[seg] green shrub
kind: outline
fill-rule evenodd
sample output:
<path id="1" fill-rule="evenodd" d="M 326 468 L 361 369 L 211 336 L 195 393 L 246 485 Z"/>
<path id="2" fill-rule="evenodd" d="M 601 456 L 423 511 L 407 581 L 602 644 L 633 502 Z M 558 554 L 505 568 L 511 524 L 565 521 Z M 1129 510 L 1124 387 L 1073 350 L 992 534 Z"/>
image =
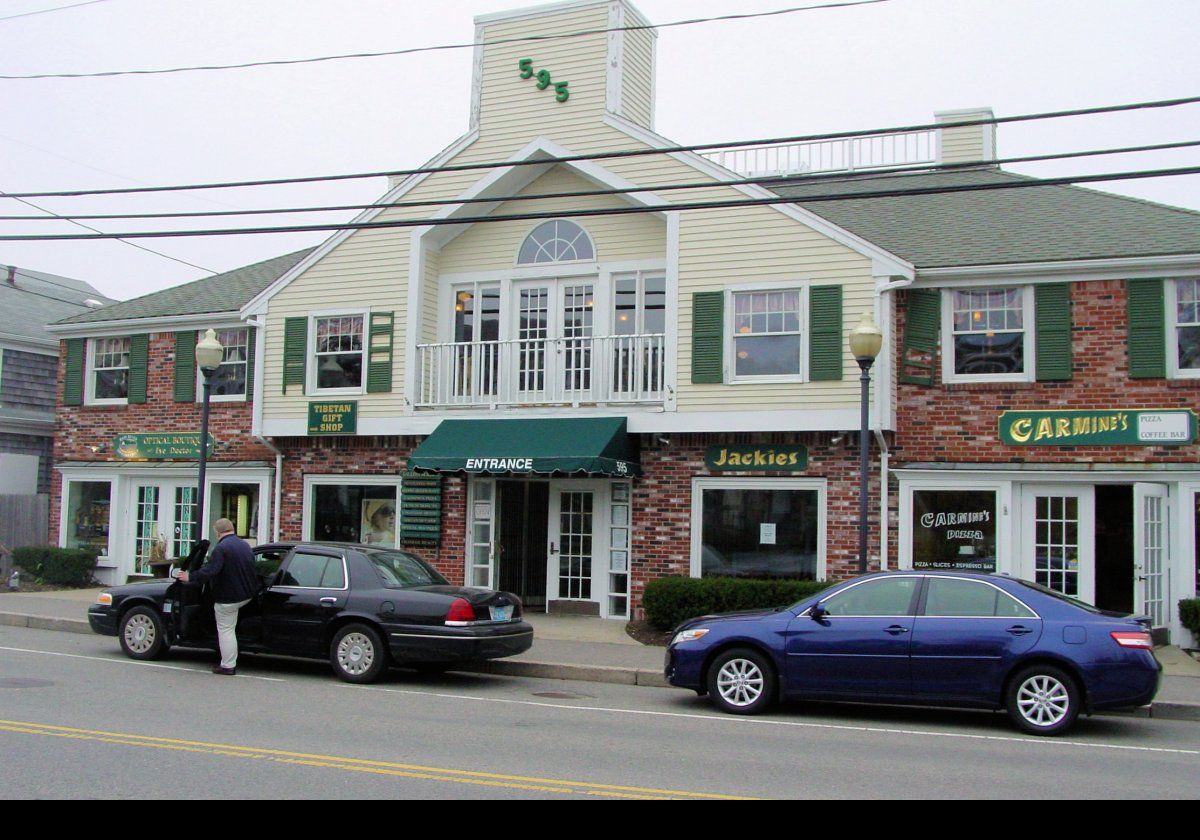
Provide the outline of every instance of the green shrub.
<path id="1" fill-rule="evenodd" d="M 760 580 L 725 577 L 692 578 L 688 577 L 663 577 L 648 583 L 644 591 L 642 603 L 651 624 L 660 630 L 669 630 L 686 620 L 707 614 L 788 606 L 830 586 L 832 582 L 793 580 Z"/>
<path id="2" fill-rule="evenodd" d="M 29 546 L 15 549 L 13 554 L 13 565 L 45 583 L 56 585 L 74 587 L 86 587 L 92 583 L 97 559 L 95 551 L 87 549 L 70 549 L 47 546 Z"/>
<path id="3" fill-rule="evenodd" d="M 1194 599 L 1184 599 L 1179 602 L 1180 616 L 1182 625 L 1191 632 L 1196 643 L 1200 643 L 1200 598 Z"/>

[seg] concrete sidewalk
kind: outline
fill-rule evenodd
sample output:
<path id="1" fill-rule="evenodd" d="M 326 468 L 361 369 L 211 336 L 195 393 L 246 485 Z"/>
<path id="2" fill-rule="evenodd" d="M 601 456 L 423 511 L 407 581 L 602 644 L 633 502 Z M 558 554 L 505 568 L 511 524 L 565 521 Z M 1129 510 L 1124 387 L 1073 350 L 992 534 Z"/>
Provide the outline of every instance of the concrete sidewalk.
<path id="1" fill-rule="evenodd" d="M 508 675 L 663 687 L 667 685 L 662 675 L 664 648 L 641 645 L 625 633 L 624 622 L 594 618 L 530 614 L 525 617 L 535 628 L 535 646 L 522 656 L 482 663 L 470 670 Z M 92 634 L 85 613 L 101 588 L 44 593 L 0 592 L 0 625 Z M 1177 647 L 1169 646 L 1154 651 L 1164 668 L 1163 683 L 1149 713 L 1153 717 L 1200 721 L 1200 663 Z"/>

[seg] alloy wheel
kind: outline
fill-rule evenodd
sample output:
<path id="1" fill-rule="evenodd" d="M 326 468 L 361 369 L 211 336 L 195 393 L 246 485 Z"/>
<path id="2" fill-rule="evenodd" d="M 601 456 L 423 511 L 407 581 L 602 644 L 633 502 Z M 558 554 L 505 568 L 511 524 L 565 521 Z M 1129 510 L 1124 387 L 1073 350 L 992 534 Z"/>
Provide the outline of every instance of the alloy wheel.
<path id="1" fill-rule="evenodd" d="M 1017 692 L 1017 705 L 1023 718 L 1036 727 L 1051 727 L 1061 722 L 1070 712 L 1070 697 L 1067 687 L 1056 678 L 1042 673 L 1030 677 L 1021 684 Z"/>
<path id="2" fill-rule="evenodd" d="M 738 658 L 726 662 L 720 669 L 717 676 L 717 688 L 723 699 L 730 704 L 737 707 L 751 706 L 762 694 L 766 678 L 757 664 L 747 659 Z"/>

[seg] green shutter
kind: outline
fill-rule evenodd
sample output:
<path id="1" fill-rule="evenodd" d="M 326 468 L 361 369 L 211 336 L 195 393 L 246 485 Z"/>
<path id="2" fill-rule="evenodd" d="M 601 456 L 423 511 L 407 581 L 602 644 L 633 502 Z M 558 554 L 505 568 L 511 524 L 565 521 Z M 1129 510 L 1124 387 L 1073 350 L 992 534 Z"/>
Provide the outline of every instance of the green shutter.
<path id="1" fill-rule="evenodd" d="M 195 349 L 197 342 L 197 331 L 183 331 L 175 333 L 175 363 L 174 402 L 195 402 L 196 376 Z"/>
<path id="2" fill-rule="evenodd" d="M 303 394 L 306 377 L 307 333 L 308 317 L 285 318 L 282 387 L 285 395 L 289 386 L 299 385 Z"/>
<path id="3" fill-rule="evenodd" d="M 255 328 L 248 328 L 247 333 L 247 346 L 246 359 L 247 363 L 246 374 L 246 400 L 250 402 L 253 398 L 255 363 L 257 332 Z"/>
<path id="4" fill-rule="evenodd" d="M 392 389 L 393 345 L 393 328 L 394 316 L 392 312 L 371 312 L 369 318 L 370 322 L 368 352 L 367 393 L 390 393 Z"/>
<path id="5" fill-rule="evenodd" d="M 1159 279 L 1128 281 L 1128 338 L 1129 374 L 1130 378 L 1166 378 L 1166 346 L 1164 280 Z"/>
<path id="6" fill-rule="evenodd" d="M 1040 381 L 1062 381 L 1072 379 L 1072 332 L 1070 284 L 1066 283 L 1037 285 L 1035 291 L 1036 379 Z"/>
<path id="7" fill-rule="evenodd" d="M 138 334 L 130 336 L 130 348 L 127 398 L 128 404 L 143 404 L 147 402 L 148 348 L 149 338 L 148 334 Z"/>
<path id="8" fill-rule="evenodd" d="M 809 379 L 813 381 L 840 381 L 843 377 L 843 320 L 842 287 L 838 285 L 811 287 L 809 298 Z"/>
<path id="9" fill-rule="evenodd" d="M 723 335 L 724 319 L 724 292 L 700 292 L 693 294 L 692 329 L 692 382 L 698 384 L 720 384 L 724 381 L 723 366 L 724 339 Z"/>
<path id="10" fill-rule="evenodd" d="M 440 542 L 442 501 L 441 492 L 441 479 L 439 474 L 407 472 L 402 474 L 399 536 L 403 543 L 436 544 Z"/>
<path id="11" fill-rule="evenodd" d="M 69 406 L 82 406 L 83 400 L 85 359 L 87 340 L 80 338 L 65 340 L 66 358 L 65 362 L 63 392 L 63 404 Z"/>
<path id="12" fill-rule="evenodd" d="M 901 361 L 900 382 L 928 386 L 933 386 L 937 380 L 938 347 L 941 313 L 941 294 L 939 290 L 925 289 L 913 289 L 908 291 L 903 356 Z"/>

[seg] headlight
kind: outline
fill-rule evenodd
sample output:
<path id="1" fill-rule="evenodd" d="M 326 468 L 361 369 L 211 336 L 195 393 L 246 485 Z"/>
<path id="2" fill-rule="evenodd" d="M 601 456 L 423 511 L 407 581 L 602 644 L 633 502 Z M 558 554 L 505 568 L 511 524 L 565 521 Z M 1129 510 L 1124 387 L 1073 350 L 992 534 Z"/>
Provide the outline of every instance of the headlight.
<path id="1" fill-rule="evenodd" d="M 108 592 L 102 592 L 98 594 L 95 604 L 107 606 L 112 606 L 112 594 Z"/>
<path id="2" fill-rule="evenodd" d="M 709 632 L 709 629 L 699 628 L 682 631 L 672 639 L 671 645 L 673 646 L 682 642 L 693 641 L 698 640 Z"/>

